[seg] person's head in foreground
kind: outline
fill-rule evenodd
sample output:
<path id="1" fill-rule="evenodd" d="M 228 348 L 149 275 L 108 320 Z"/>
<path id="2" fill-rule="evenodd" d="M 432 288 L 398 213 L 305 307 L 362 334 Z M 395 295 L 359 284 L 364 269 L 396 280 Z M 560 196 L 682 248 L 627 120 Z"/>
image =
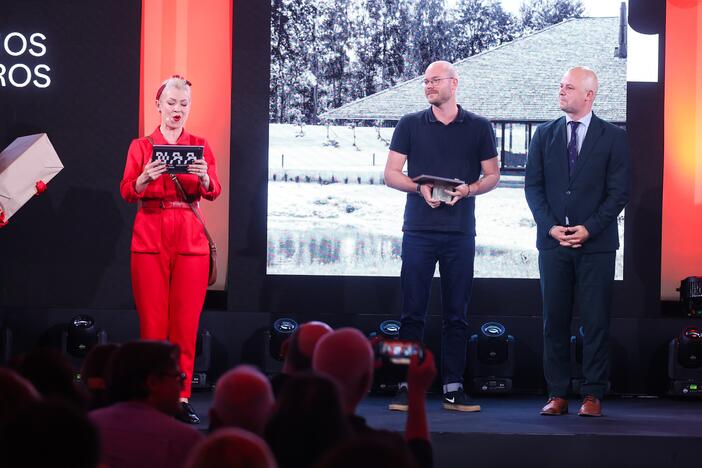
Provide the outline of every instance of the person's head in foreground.
<path id="1" fill-rule="evenodd" d="M 89 408 L 94 409 L 105 406 L 109 403 L 107 395 L 107 376 L 109 361 L 115 351 L 119 348 L 118 344 L 111 343 L 109 344 L 100 344 L 95 346 L 91 349 L 86 357 L 81 369 L 81 379 L 89 394 Z"/>
<path id="2" fill-rule="evenodd" d="M 358 467 L 369 468 L 416 468 L 417 464 L 406 444 L 403 443 L 401 438 L 394 437 L 390 434 L 377 433 L 375 434 L 356 437 L 330 450 L 314 467 L 319 468 L 354 468 Z"/>
<path id="3" fill-rule="evenodd" d="M 353 414 L 361 400 L 367 395 L 372 385 L 374 368 L 374 352 L 368 339 L 358 330 L 354 328 L 341 328 L 322 337 L 316 345 L 313 357 L 313 369 L 320 374 L 326 375 L 336 382 L 339 389 L 342 406 L 346 414 Z"/>
<path id="4" fill-rule="evenodd" d="M 0 429 L 25 408 L 29 406 L 33 403 L 38 402 L 41 398 L 40 394 L 29 381 L 12 370 L 5 368 L 0 368 Z"/>
<path id="5" fill-rule="evenodd" d="M 302 324 L 292 335 L 289 340 L 285 345 L 285 358 L 283 366 L 283 373 L 291 375 L 297 372 L 305 371 L 311 369 L 313 352 L 318 341 L 325 335 L 333 331 L 329 325 L 320 321 L 311 321 Z"/>
<path id="6" fill-rule="evenodd" d="M 81 386 L 74 382 L 75 371 L 64 355 L 59 350 L 50 347 L 38 346 L 28 352 L 20 358 L 16 371 L 29 381 L 44 398 L 57 398 L 70 403 L 80 408 L 84 408 L 87 400 L 87 394 Z"/>
<path id="7" fill-rule="evenodd" d="M 164 341 L 151 341 L 146 340 L 130 342 L 122 345 L 114 354 L 111 360 L 108 375 L 108 391 L 113 402 L 134 401 L 140 401 L 146 403 L 164 413 L 175 416 L 179 409 L 179 396 L 185 377 L 178 364 L 179 350 L 177 346 Z"/>
<path id="8" fill-rule="evenodd" d="M 48 467 L 95 468 L 99 466 L 100 454 L 100 446 L 97 429 L 93 426 L 83 412 L 70 404 L 56 399 L 45 401 L 35 402 L 18 413 L 15 418 L 0 434 L 0 450 L 2 466 L 13 467 Z"/>
<path id="9" fill-rule="evenodd" d="M 346 416 L 342 408 L 336 383 L 328 377 L 309 371 L 293 375 L 283 386 L 276 410 L 265 429 L 265 437 L 281 468 L 291 468 L 311 465 L 324 453 L 348 437 L 349 430 Z"/>
<path id="10" fill-rule="evenodd" d="M 253 367 L 245 365 L 240 365 L 221 376 L 217 382 L 214 394 L 213 405 L 210 411 L 210 429 L 216 429 L 222 427 L 239 427 L 260 435 L 262 434 L 275 402 L 270 382 L 260 371 Z"/>
<path id="11" fill-rule="evenodd" d="M 242 429 L 232 428 L 225 428 L 217 431 L 208 438 L 204 440 L 193 449 L 186 465 L 187 468 L 277 468 L 276 462 L 270 450 L 263 439 L 256 435 Z"/>

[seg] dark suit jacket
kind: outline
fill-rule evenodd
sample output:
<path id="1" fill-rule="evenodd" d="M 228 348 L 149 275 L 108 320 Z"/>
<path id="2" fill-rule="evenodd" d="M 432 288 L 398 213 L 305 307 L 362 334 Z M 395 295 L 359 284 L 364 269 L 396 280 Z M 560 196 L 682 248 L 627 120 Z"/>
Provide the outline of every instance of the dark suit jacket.
<path id="1" fill-rule="evenodd" d="M 624 130 L 597 117 L 594 112 L 578 157 L 573 177 L 569 177 L 567 156 L 566 127 L 565 116 L 541 125 L 536 129 L 529 148 L 525 182 L 526 199 L 537 224 L 537 249 L 542 250 L 554 248 L 560 244 L 547 233 L 553 225 L 566 225 L 566 215 L 571 225 L 584 225 L 591 235 L 583 245 L 582 252 L 600 252 L 615 251 L 619 246 L 617 224 L 616 219 L 628 201 L 629 183 L 629 163 L 627 138 Z"/>

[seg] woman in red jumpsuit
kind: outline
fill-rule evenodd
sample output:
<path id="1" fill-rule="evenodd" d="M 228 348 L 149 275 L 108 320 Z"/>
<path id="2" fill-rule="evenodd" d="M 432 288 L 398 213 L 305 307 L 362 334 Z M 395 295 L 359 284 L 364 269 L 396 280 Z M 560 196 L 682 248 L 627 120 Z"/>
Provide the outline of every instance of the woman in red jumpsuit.
<path id="1" fill-rule="evenodd" d="M 186 375 L 181 394 L 181 419 L 194 425 L 200 421 L 188 401 L 191 388 L 197 330 L 207 288 L 209 267 L 209 246 L 202 225 L 191 210 L 168 174 L 164 163 L 151 160 L 152 144 L 161 145 L 171 144 L 204 146 L 204 157 L 188 166 L 188 173 L 176 175 L 186 194 L 198 205 L 200 199 L 214 200 L 222 191 L 216 172 L 216 165 L 212 150 L 205 139 L 188 133 L 184 128 L 191 106 L 191 83 L 179 76 L 174 76 L 163 83 L 156 94 L 156 105 L 161 116 L 161 123 L 150 136 L 133 140 L 129 148 L 123 180 L 120 185 L 121 196 L 127 201 L 138 203 L 131 245 L 131 273 L 134 296 L 139 317 L 141 339 L 168 340 L 180 347 L 180 368 Z"/>

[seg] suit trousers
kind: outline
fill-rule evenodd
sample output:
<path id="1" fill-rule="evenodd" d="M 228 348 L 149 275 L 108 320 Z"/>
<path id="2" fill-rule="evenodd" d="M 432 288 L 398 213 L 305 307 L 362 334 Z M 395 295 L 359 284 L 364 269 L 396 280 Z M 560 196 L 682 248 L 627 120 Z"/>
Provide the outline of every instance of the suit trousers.
<path id="1" fill-rule="evenodd" d="M 439 265 L 443 315 L 442 326 L 441 363 L 443 384 L 462 383 L 465 370 L 468 332 L 467 311 L 472 286 L 474 266 L 475 242 L 474 236 L 454 232 L 408 231 L 403 234 L 401 280 L 403 300 L 401 318 L 400 339 L 423 342 L 426 316 L 432 281 L 437 261 Z"/>
<path id="2" fill-rule="evenodd" d="M 131 260 L 132 284 L 136 306 L 140 321 L 140 333 L 142 339 L 153 340 L 167 340 L 180 347 L 180 368 L 187 376 L 181 393 L 181 397 L 189 397 L 191 393 L 191 385 L 194 366 L 195 349 L 200 315 L 204 302 L 206 292 L 209 267 L 209 255 L 178 254 L 167 248 L 162 248 L 160 253 L 132 253 Z"/>
<path id="3" fill-rule="evenodd" d="M 544 372 L 550 396 L 565 397 L 570 383 L 570 339 L 573 308 L 577 304 L 584 332 L 583 343 L 583 361 L 582 365 L 584 381 L 581 391 L 583 395 L 593 395 L 602 399 L 607 386 L 609 365 L 609 325 L 615 267 L 615 252 L 586 253 L 581 250 L 558 246 L 553 249 L 539 251 L 539 264 L 543 305 L 544 353 Z"/>

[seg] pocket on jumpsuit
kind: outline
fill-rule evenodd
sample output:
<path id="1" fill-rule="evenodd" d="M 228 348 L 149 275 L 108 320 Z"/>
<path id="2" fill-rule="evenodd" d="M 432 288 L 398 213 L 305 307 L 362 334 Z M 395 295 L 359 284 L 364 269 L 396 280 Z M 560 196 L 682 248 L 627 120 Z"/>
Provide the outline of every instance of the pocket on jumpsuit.
<path id="1" fill-rule="evenodd" d="M 159 253 L 161 244 L 161 210 L 157 209 L 151 210 L 142 208 L 137 213 L 135 218 L 131 246 L 131 251 L 138 253 Z"/>
<path id="2" fill-rule="evenodd" d="M 200 222 L 190 210 L 182 210 L 183 218 L 179 237 L 178 248 L 178 253 L 185 255 L 209 255 L 209 244 L 205 235 L 203 227 Z"/>

